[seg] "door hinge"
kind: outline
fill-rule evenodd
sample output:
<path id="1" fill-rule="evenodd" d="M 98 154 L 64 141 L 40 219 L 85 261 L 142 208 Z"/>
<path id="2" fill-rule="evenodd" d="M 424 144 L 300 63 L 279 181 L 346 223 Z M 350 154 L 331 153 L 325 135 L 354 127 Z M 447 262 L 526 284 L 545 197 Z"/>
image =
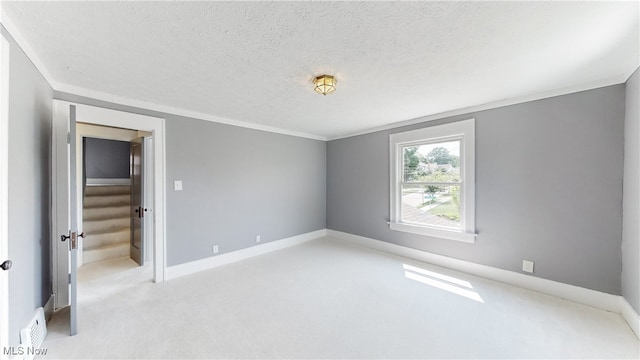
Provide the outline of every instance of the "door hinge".
<path id="1" fill-rule="evenodd" d="M 71 281 L 71 275 L 69 272 L 68 277 L 68 282 L 70 285 Z"/>
<path id="2" fill-rule="evenodd" d="M 71 140 L 71 135 L 69 131 L 67 134 L 67 144 L 70 144 Z"/>

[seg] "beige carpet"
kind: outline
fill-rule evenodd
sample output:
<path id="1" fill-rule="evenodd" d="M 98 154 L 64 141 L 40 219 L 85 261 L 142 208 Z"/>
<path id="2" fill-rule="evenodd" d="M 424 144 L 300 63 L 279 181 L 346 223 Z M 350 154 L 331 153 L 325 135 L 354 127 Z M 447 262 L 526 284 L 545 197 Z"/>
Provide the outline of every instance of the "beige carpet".
<path id="1" fill-rule="evenodd" d="M 43 346 L 48 349 L 47 359 L 56 358 L 636 358 L 640 357 L 640 343 L 620 315 L 534 292 L 430 265 L 353 246 L 328 238 L 324 238 L 241 262 L 159 284 L 152 284 L 150 269 L 139 268 L 129 259 L 87 265 L 80 271 L 79 334 L 73 337 L 66 336 L 65 314 L 57 314 L 49 324 L 49 334 Z"/>

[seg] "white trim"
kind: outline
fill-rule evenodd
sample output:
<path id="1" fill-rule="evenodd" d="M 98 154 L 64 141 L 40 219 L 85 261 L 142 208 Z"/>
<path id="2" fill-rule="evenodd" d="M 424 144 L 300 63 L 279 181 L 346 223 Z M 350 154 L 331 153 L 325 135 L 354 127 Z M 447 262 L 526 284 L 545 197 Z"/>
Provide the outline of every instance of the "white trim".
<path id="1" fill-rule="evenodd" d="M 432 227 L 428 227 L 404 223 L 399 223 L 389 222 L 389 227 L 391 230 L 407 232 L 415 234 L 428 236 L 474 244 L 475 242 L 476 234 L 456 230 L 440 229 Z"/>
<path id="2" fill-rule="evenodd" d="M 624 297 L 621 297 L 621 310 L 620 312 L 622 316 L 638 338 L 640 341 L 640 316 L 638 314 Z"/>
<path id="3" fill-rule="evenodd" d="M 143 236 L 144 234 L 144 242 L 145 264 L 153 260 L 153 248 L 154 232 L 155 214 L 152 210 L 154 207 L 154 179 L 150 176 L 144 176 L 146 174 L 153 174 L 154 170 L 153 166 L 154 162 L 153 155 L 153 136 L 145 136 L 143 140 L 144 151 L 143 166 L 144 195 L 143 197 L 144 203 L 143 207 L 149 210 L 145 216 Z"/>
<path id="4" fill-rule="evenodd" d="M 130 106 L 172 114 L 216 122 L 235 126 L 317 140 L 328 141 L 351 137 L 415 124 L 449 117 L 492 109 L 589 90 L 619 84 L 625 83 L 635 70 L 604 79 L 523 96 L 500 100 L 442 112 L 412 119 L 405 120 L 363 130 L 330 137 L 294 131 L 225 118 L 216 116 L 129 98 L 83 88 L 76 86 L 55 81 L 36 53 L 22 34 L 14 25 L 5 12 L 1 10 L 0 21 L 19 46 L 55 91 L 96 99 L 122 105 Z"/>
<path id="5" fill-rule="evenodd" d="M 623 74 L 596 81 L 586 83 L 547 91 L 534 94 L 511 98 L 470 106 L 451 110 L 424 116 L 417 118 L 400 121 L 363 130 L 327 138 L 327 141 L 342 139 L 407 126 L 446 118 L 465 114 L 473 116 L 478 112 L 488 110 L 549 98 L 615 85 L 625 83 L 628 78 L 634 73 L 635 69 L 628 74 Z"/>
<path id="6" fill-rule="evenodd" d="M 153 168 L 155 176 L 154 187 L 154 198 L 153 196 L 154 209 L 158 209 L 161 211 L 155 211 L 154 218 L 154 245 L 153 249 L 154 261 L 154 282 L 161 282 L 165 280 L 166 276 L 167 263 L 166 256 L 166 204 L 165 200 L 166 192 L 166 155 L 165 151 L 166 147 L 166 132 L 164 118 L 161 125 L 161 131 L 158 133 L 154 133 L 153 150 Z M 161 179 L 157 178 L 158 174 L 161 174 Z M 161 238 L 161 244 L 157 241 Z M 159 274 L 160 270 L 163 273 Z"/>
<path id="7" fill-rule="evenodd" d="M 56 91 L 90 98 L 116 104 L 128 106 L 160 112 L 168 114 L 181 116 L 203 120 L 239 127 L 292 136 L 311 139 L 315 140 L 326 141 L 327 137 L 307 133 L 294 131 L 270 126 L 231 119 L 170 106 L 162 105 L 146 101 L 128 98 L 107 93 L 83 88 L 67 84 L 57 83 L 55 87 Z"/>
<path id="8" fill-rule="evenodd" d="M 27 40 L 14 24 L 13 22 L 3 9 L 0 12 L 0 22 L 22 50 L 48 83 L 54 88 L 57 83 L 56 83 L 51 75 Z"/>
<path id="9" fill-rule="evenodd" d="M 391 230 L 399 231 L 471 243 L 475 243 L 475 118 L 440 125 L 427 127 L 393 134 L 389 134 L 390 171 L 390 209 L 389 226 Z M 460 179 L 462 184 L 460 194 L 460 213 L 461 229 L 446 229 L 433 226 L 403 222 L 401 214 L 402 210 L 401 181 L 403 181 L 403 168 L 404 156 L 401 148 L 428 142 L 442 142 L 452 140 L 460 140 Z"/>
<path id="10" fill-rule="evenodd" d="M 258 245 L 228 253 L 214 256 L 182 264 L 171 266 L 167 268 L 167 272 L 166 279 L 173 279 L 195 273 L 236 262 L 272 252 L 296 245 L 326 236 L 326 229 L 315 231 L 298 235 L 291 237 Z"/>
<path id="11" fill-rule="evenodd" d="M 281 134 L 317 140 L 326 141 L 327 137 L 312 134 L 252 123 L 230 119 L 208 114 L 188 110 L 125 97 L 88 89 L 56 81 L 44 65 L 26 39 L 10 19 L 6 12 L 0 11 L 1 16 L 0 21 L 19 46 L 55 91 L 62 92 L 108 102 L 121 105 L 129 106 L 171 114 L 199 119 L 240 127 Z"/>
<path id="12" fill-rule="evenodd" d="M 365 237 L 327 229 L 327 236 L 337 239 L 350 242 L 361 246 L 388 253 L 444 267 L 493 280 L 554 296 L 608 311 L 620 313 L 620 296 L 540 278 L 493 267 L 470 262 L 406 247 Z"/>
<path id="13" fill-rule="evenodd" d="M 86 186 L 118 186 L 131 185 L 131 178 L 86 178 Z"/>
<path id="14" fill-rule="evenodd" d="M 1 17 L 0 21 L 19 46 L 55 91 L 96 99 L 122 105 L 130 106 L 177 115 L 189 117 L 246 128 L 323 141 L 328 141 L 351 137 L 410 125 L 454 116 L 487 110 L 558 96 L 619 84 L 625 83 L 635 70 L 600 80 L 585 83 L 523 96 L 505 99 L 442 112 L 406 120 L 330 137 L 294 131 L 215 116 L 187 110 L 124 97 L 88 89 L 55 81 L 36 53 L 22 34 L 15 26 L 5 12 L 1 11 Z"/>
<path id="15" fill-rule="evenodd" d="M 0 263 L 9 258 L 8 235 L 8 215 L 9 211 L 8 200 L 8 181 L 9 177 L 8 168 L 9 135 L 8 137 L 9 105 L 10 44 L 3 34 L 0 38 L 0 112 Z M 7 271 L 0 270 L 0 349 L 9 346 L 9 290 L 8 281 L 9 275 Z"/>

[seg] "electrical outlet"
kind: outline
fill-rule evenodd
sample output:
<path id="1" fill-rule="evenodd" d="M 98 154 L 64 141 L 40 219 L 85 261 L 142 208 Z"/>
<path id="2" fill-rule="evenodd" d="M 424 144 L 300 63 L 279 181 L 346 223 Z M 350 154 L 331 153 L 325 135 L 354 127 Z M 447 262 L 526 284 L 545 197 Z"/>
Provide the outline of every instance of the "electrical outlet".
<path id="1" fill-rule="evenodd" d="M 525 272 L 532 273 L 534 272 L 534 263 L 533 261 L 523 260 L 522 270 Z"/>
<path id="2" fill-rule="evenodd" d="M 219 248 L 218 245 L 213 245 L 213 253 L 215 254 L 219 252 Z"/>
<path id="3" fill-rule="evenodd" d="M 262 236 L 258 235 L 256 237 L 256 243 L 259 243 L 261 241 L 261 237 Z"/>

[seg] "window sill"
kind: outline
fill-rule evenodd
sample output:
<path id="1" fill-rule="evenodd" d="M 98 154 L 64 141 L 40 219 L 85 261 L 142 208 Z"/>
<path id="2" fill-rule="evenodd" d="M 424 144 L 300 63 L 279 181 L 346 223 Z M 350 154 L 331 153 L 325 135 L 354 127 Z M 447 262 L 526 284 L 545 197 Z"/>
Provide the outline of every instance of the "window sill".
<path id="1" fill-rule="evenodd" d="M 390 222 L 389 226 L 391 230 L 407 232 L 415 234 L 424 235 L 445 239 L 458 241 L 468 243 L 475 243 L 476 234 L 455 230 L 448 230 L 416 225 L 411 224 Z"/>

